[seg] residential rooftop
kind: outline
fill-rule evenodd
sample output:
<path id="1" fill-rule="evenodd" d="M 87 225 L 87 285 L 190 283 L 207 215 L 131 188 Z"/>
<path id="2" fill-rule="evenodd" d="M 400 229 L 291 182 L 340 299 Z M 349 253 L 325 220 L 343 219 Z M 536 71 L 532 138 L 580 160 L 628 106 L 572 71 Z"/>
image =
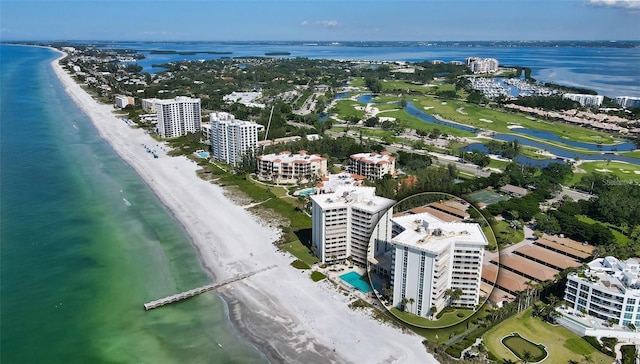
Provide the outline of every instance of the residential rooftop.
<path id="1" fill-rule="evenodd" d="M 401 226 L 405 229 L 393 239 L 396 244 L 415 248 L 436 254 L 446 249 L 455 243 L 463 243 L 488 245 L 488 241 L 479 224 L 473 223 L 449 222 L 444 222 L 433 215 L 425 212 L 417 214 L 398 216 L 393 216 L 393 222 Z"/>

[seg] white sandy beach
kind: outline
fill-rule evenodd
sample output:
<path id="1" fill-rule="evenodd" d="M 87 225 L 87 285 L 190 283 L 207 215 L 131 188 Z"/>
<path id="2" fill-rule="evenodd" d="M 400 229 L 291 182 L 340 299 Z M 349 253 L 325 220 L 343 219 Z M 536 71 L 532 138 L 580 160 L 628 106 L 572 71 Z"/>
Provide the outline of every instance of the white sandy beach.
<path id="1" fill-rule="evenodd" d="M 218 282 L 239 275 L 272 266 L 276 266 L 223 288 L 219 293 L 228 304 L 231 319 L 241 333 L 262 351 L 273 362 L 434 363 L 438 362 L 423 348 L 421 337 L 392 328 L 373 319 L 365 312 L 350 309 L 347 305 L 349 298 L 340 293 L 327 281 L 315 283 L 309 278 L 309 271 L 299 271 L 289 265 L 293 259 L 289 254 L 278 252 L 273 243 L 279 236 L 279 232 L 228 199 L 220 186 L 199 179 L 196 175 L 197 165 L 185 157 L 169 157 L 156 146 L 159 158 L 155 159 L 141 145 L 154 146 L 158 143 L 141 129 L 131 128 L 113 114 L 114 108 L 110 105 L 99 104 L 74 81 L 55 60 L 52 66 L 68 94 L 89 117 L 100 134 L 127 163 L 132 166 L 182 224 L 191 238 L 204 266 Z"/>

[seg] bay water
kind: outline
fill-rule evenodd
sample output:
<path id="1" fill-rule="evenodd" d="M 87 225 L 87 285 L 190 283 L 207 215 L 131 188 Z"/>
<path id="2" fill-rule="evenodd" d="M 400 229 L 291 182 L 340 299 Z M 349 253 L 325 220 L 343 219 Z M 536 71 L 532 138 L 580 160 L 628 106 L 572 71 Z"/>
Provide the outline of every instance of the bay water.
<path id="1" fill-rule="evenodd" d="M 201 266 L 184 230 L 135 172 L 99 136 L 88 118 L 66 94 L 49 65 L 59 54 L 45 48 L 1 45 L 0 50 L 1 67 L 0 148 L 0 314 L 0 360 L 4 363 L 248 363 L 266 361 L 261 353 L 241 338 L 230 324 L 224 302 L 213 292 L 148 312 L 143 309 L 143 303 L 212 282 Z"/>

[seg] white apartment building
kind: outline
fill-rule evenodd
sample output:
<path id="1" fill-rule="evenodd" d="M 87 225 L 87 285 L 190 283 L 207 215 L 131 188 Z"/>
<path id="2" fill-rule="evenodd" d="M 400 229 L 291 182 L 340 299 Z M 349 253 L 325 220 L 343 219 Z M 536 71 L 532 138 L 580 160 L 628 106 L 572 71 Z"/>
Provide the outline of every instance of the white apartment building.
<path id="1" fill-rule="evenodd" d="M 580 94 L 566 93 L 562 96 L 564 98 L 579 102 L 583 106 L 594 106 L 599 107 L 602 103 L 604 99 L 604 96 L 600 95 Z"/>
<path id="2" fill-rule="evenodd" d="M 235 91 L 230 94 L 223 96 L 223 101 L 229 104 L 237 102 L 246 106 L 250 107 L 263 108 L 267 106 L 265 104 L 256 102 L 263 97 L 262 91 L 240 92 L 235 92 Z"/>
<path id="3" fill-rule="evenodd" d="M 475 74 L 490 73 L 494 73 L 498 71 L 499 63 L 497 59 L 491 58 L 486 58 L 482 59 L 477 57 L 470 57 L 466 59 L 466 66 Z"/>
<path id="4" fill-rule="evenodd" d="M 640 264 L 638 258 L 629 259 L 625 261 L 621 261 L 614 257 L 609 257 L 595 259 L 589 263 L 585 271 L 580 273 L 572 273 L 568 277 L 564 298 L 568 305 L 579 311 L 585 312 L 589 315 L 624 326 L 632 324 L 640 328 Z"/>
<path id="5" fill-rule="evenodd" d="M 192 98 L 179 96 L 173 99 L 161 100 L 156 100 L 155 104 L 157 116 L 157 132 L 161 137 L 168 138 L 176 137 L 192 133 L 199 132 L 201 128 L 201 107 L 199 98 Z"/>
<path id="6" fill-rule="evenodd" d="M 615 102 L 623 107 L 627 108 L 640 107 L 640 97 L 620 96 L 615 98 Z"/>
<path id="7" fill-rule="evenodd" d="M 115 106 L 122 109 L 129 105 L 134 105 L 136 100 L 132 97 L 123 95 L 115 95 L 114 100 Z"/>
<path id="8" fill-rule="evenodd" d="M 488 241 L 478 223 L 445 222 L 428 213 L 392 216 L 389 221 L 392 228 L 378 226 L 383 232 L 374 235 L 370 257 L 372 271 L 383 277 L 389 277 L 389 287 L 393 290 L 392 305 L 397 306 L 401 304 L 404 298 L 414 300 L 414 304 L 406 306 L 406 310 L 419 316 L 428 317 L 432 316 L 431 308 L 435 307 L 437 313 L 449 304 L 448 290 L 461 289 L 462 295 L 456 300 L 451 302 L 452 306 L 474 307 L 479 304 L 482 267 L 484 251 Z"/>
<path id="9" fill-rule="evenodd" d="M 367 266 L 367 253 L 371 234 L 380 218 L 388 215 L 395 201 L 375 195 L 375 187 L 365 187 L 341 186 L 332 193 L 310 196 L 312 203 L 312 243 L 316 250 L 316 254 L 323 264 L 343 261 L 350 256 L 354 264 L 363 267 Z"/>
<path id="10" fill-rule="evenodd" d="M 150 113 L 156 113 L 156 102 L 160 99 L 152 98 L 149 98 L 145 99 L 141 99 L 141 106 L 143 110 L 144 111 Z"/>
<path id="11" fill-rule="evenodd" d="M 211 150 L 214 158 L 227 164 L 234 166 L 238 166 L 247 152 L 256 152 L 258 137 L 258 130 L 263 127 L 257 123 L 245 121 L 236 120 L 234 115 L 224 112 L 215 112 L 210 114 L 210 120 Z"/>
<path id="12" fill-rule="evenodd" d="M 309 155 L 306 151 L 302 150 L 295 154 L 288 151 L 284 151 L 278 154 L 259 155 L 257 158 L 257 166 L 258 170 L 257 175 L 259 179 L 271 181 L 278 184 L 282 183 L 287 184 L 307 183 L 315 178 L 319 178 L 327 174 L 327 159 L 317 154 Z"/>
<path id="13" fill-rule="evenodd" d="M 368 179 L 373 180 L 381 179 L 386 174 L 395 175 L 395 158 L 385 151 L 380 154 L 376 153 L 361 153 L 350 155 L 350 161 L 349 172 L 361 175 Z"/>

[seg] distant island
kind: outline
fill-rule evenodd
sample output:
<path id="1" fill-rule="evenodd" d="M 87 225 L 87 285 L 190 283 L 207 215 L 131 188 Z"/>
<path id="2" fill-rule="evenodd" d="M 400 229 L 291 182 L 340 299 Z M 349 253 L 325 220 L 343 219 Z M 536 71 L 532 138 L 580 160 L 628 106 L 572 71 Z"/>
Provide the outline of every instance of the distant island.
<path id="1" fill-rule="evenodd" d="M 266 52 L 265 55 L 268 56 L 287 56 L 292 54 L 290 52 L 282 51 L 280 52 Z"/>

